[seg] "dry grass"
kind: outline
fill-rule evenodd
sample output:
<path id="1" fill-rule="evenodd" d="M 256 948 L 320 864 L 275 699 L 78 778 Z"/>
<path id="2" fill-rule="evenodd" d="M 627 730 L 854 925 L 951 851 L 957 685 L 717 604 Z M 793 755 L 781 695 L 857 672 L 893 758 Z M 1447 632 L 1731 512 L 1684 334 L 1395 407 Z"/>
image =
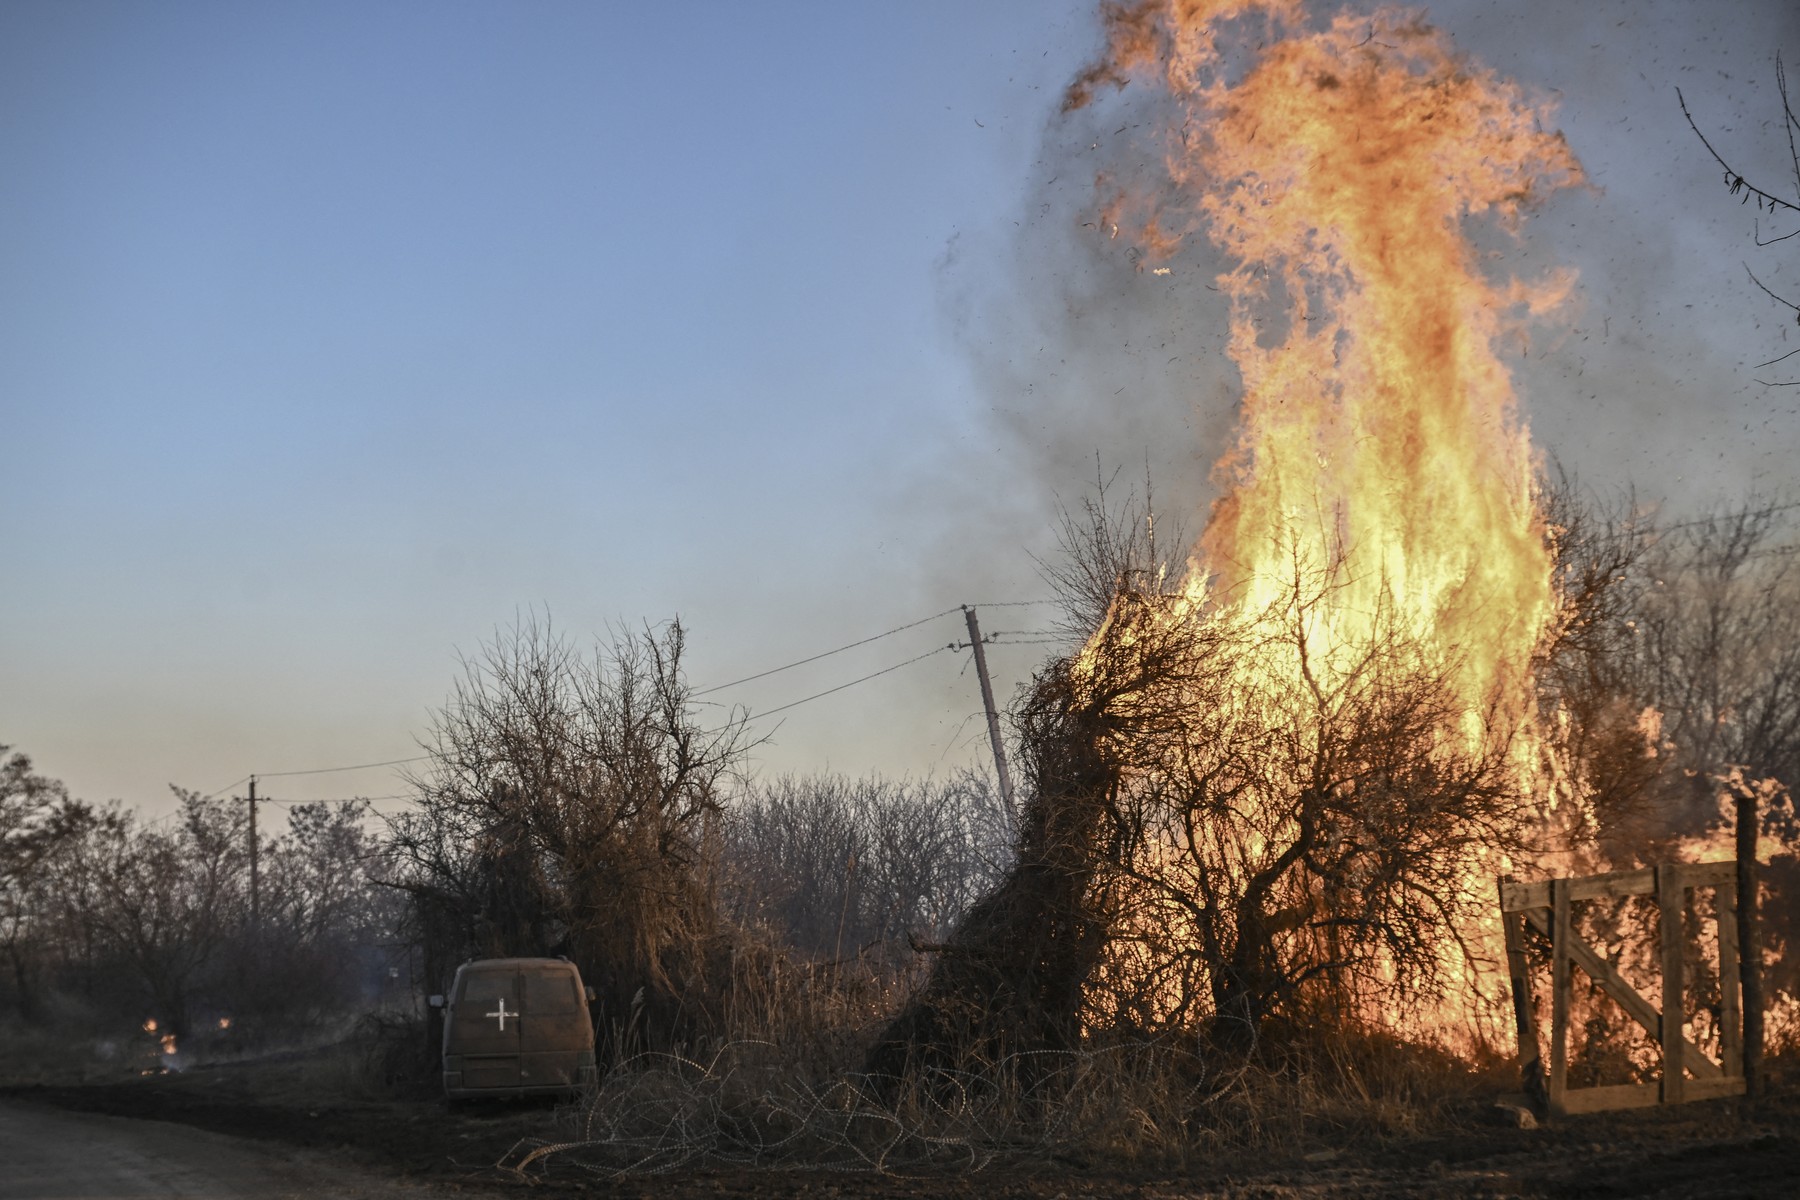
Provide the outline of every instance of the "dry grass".
<path id="1" fill-rule="evenodd" d="M 648 1052 L 618 1063 L 581 1105 L 563 1112 L 549 1136 L 520 1142 L 498 1165 L 529 1178 L 575 1170 L 612 1178 L 693 1168 L 779 1168 L 896 1175 L 952 1174 L 1073 1164 L 1177 1170 L 1230 1153 L 1294 1154 L 1448 1132 L 1479 1110 L 1482 1090 L 1499 1090 L 1467 1066 L 1437 1051 L 1369 1036 L 1289 1043 L 1277 1054 L 1264 1047 L 1250 1059 L 1207 1054 L 1167 1039 L 1016 1056 L 1002 1062 L 925 1070 L 898 1084 L 846 1071 L 823 1077 L 798 1071 L 779 1044 L 739 1041 L 703 1058 Z"/>

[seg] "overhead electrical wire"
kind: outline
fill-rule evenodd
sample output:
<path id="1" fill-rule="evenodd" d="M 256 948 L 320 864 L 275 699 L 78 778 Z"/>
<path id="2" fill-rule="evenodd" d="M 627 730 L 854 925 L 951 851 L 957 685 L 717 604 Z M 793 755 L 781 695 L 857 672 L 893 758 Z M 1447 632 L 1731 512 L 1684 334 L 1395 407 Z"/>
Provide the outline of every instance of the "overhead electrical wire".
<path id="1" fill-rule="evenodd" d="M 710 734 L 722 732 L 735 724 L 740 725 L 777 714 L 893 672 L 929 657 L 955 649 L 955 645 L 943 645 L 893 665 L 825 690 L 768 710 L 747 713 L 741 721 L 721 726 L 704 732 Z"/>
<path id="2" fill-rule="evenodd" d="M 257 802 L 287 806 L 313 804 L 337 804 L 357 802 L 372 804 L 382 801 L 409 799 L 413 798 L 411 793 L 376 796 L 328 797 L 308 799 L 284 799 L 268 797 L 259 797 Z"/>
<path id="3" fill-rule="evenodd" d="M 863 639 L 793 662 L 725 683 L 716 685 L 690 693 L 694 697 L 702 696 L 779 673 L 799 666 L 808 664 L 860 646 L 865 645 L 961 611 L 960 605 L 932 615 Z"/>
<path id="4" fill-rule="evenodd" d="M 853 642 L 751 675 L 691 692 L 689 696 L 695 698 L 768 677 L 863 646 L 972 608 L 1028 607 L 1055 604 L 1050 600 L 1027 600 L 955 606 Z M 208 800 L 253 779 L 288 778 L 399 766 L 428 761 L 430 754 L 399 759 L 349 765 L 271 772 L 254 772 L 204 795 Z M 904 661 L 769 710 L 750 714 L 745 720 L 755 720 L 788 710 L 882 676 L 957 646 L 953 644 L 938 647 Z M 1057 639 L 1047 638 L 1043 642 L 997 641 L 1001 637 L 1030 636 L 1051 631 L 1000 631 L 987 636 L 990 644 L 1003 645 L 1047 644 Z M 272 803 L 312 803 L 317 801 L 270 801 Z M 406 797 L 392 796 L 372 799 L 398 799 Z"/>
<path id="5" fill-rule="evenodd" d="M 344 766 L 277 772 L 259 772 L 254 775 L 258 779 L 302 776 L 353 771 L 409 764 L 428 760 L 431 755 L 421 755 L 403 759 Z"/>
<path id="6" fill-rule="evenodd" d="M 250 775 L 246 775 L 230 784 L 210 792 L 204 794 L 203 798 L 210 799 L 222 793 L 238 786 L 250 780 L 254 776 Z"/>
<path id="7" fill-rule="evenodd" d="M 769 716 L 787 710 L 892 672 L 937 654 L 954 648 L 946 644 L 891 666 L 818 693 L 756 714 L 752 719 Z"/>

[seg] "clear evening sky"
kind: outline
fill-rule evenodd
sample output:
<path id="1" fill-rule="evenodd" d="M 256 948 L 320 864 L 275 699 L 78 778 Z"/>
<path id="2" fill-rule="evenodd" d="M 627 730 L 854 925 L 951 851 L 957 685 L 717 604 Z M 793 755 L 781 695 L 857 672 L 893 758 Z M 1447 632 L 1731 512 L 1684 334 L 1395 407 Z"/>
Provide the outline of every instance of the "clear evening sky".
<path id="1" fill-rule="evenodd" d="M 1098 46 L 1098 20 L 1088 0 L 886 4 L 158 4 L 9 0 L 0 18 L 0 736 L 85 797 L 166 809 L 168 782 L 209 791 L 244 776 L 406 757 L 459 668 L 498 627 L 535 612 L 584 643 L 616 624 L 683 618 L 697 687 L 732 680 L 966 603 L 1037 600 L 1057 503 L 1078 502 L 1099 460 L 1133 484 L 1146 468 L 1196 529 L 1234 384 L 1200 272 L 1158 280 L 1083 242 L 1079 220 L 1107 130 L 1058 118 L 1060 90 Z M 1752 243 L 1786 229 L 1735 205 L 1675 104 L 1675 87 L 1744 173 L 1793 189 L 1773 81 L 1776 50 L 1800 69 L 1800 9 L 1785 0 L 1733 3 L 1461 3 L 1430 9 L 1464 51 L 1548 96 L 1595 186 L 1556 198 L 1527 230 L 1519 270 L 1568 261 L 1583 275 L 1572 311 L 1519 358 L 1519 383 L 1537 442 L 1588 481 L 1679 508 L 1793 488 L 1800 400 L 1800 367 L 1755 368 L 1800 344 L 1790 313 L 1753 290 L 1742 266 L 1800 296 L 1800 250 Z M 986 753 L 968 656 L 945 653 L 766 720 L 756 770 L 942 771 Z M 961 616 L 947 616 L 856 651 L 707 698 L 768 711 L 962 637 Z M 401 792 L 392 770 L 269 779 L 268 793 L 296 799 Z M 1008 696 L 1050 646 L 995 649 L 997 688 Z M 988 629 L 1040 631 L 1054 614 L 1022 606 L 982 610 Z"/>

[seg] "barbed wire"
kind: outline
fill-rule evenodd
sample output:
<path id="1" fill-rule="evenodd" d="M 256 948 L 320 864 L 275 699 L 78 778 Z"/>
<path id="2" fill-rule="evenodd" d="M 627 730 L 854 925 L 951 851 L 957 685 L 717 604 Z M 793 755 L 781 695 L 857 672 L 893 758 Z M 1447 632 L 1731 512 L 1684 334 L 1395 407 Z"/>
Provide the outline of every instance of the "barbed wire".
<path id="1" fill-rule="evenodd" d="M 498 1170 L 534 1183 L 554 1161 L 608 1179 L 658 1175 L 681 1169 L 794 1168 L 836 1173 L 889 1175 L 971 1173 L 999 1164 L 1043 1161 L 1103 1132 L 1125 1116 L 1140 1124 L 1165 1118 L 1173 1137 L 1193 1114 L 1235 1093 L 1247 1069 L 1241 1063 L 1229 1071 L 1214 1070 L 1196 1051 L 1167 1042 L 1129 1042 L 1098 1049 L 1022 1053 L 968 1069 L 936 1068 L 904 1081 L 845 1072 L 812 1082 L 772 1042 L 747 1040 L 730 1043 L 705 1062 L 676 1053 L 640 1053 L 616 1065 L 565 1126 L 566 1137 L 521 1139 L 494 1164 Z M 1146 1075 L 1158 1078 L 1161 1103 L 1146 1105 L 1138 1092 Z"/>

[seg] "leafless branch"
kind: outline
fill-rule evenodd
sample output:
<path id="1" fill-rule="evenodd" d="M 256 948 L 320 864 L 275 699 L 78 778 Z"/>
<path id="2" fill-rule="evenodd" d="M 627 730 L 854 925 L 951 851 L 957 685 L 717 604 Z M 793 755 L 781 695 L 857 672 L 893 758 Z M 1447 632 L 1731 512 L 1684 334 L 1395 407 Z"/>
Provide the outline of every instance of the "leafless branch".
<path id="1" fill-rule="evenodd" d="M 1800 306 L 1791 301 L 1787 300 L 1771 290 L 1759 280 L 1746 264 L 1744 264 L 1747 275 L 1756 286 L 1771 298 L 1800 314 Z"/>
<path id="2" fill-rule="evenodd" d="M 1760 207 L 1765 204 L 1773 211 L 1781 209 L 1800 213 L 1800 205 L 1770 193 L 1750 183 L 1724 159 L 1700 130 L 1685 102 L 1685 98 L 1677 87 L 1678 101 L 1684 116 L 1696 135 L 1725 172 L 1725 182 L 1731 195 L 1744 194 L 1745 200 L 1755 199 Z"/>

